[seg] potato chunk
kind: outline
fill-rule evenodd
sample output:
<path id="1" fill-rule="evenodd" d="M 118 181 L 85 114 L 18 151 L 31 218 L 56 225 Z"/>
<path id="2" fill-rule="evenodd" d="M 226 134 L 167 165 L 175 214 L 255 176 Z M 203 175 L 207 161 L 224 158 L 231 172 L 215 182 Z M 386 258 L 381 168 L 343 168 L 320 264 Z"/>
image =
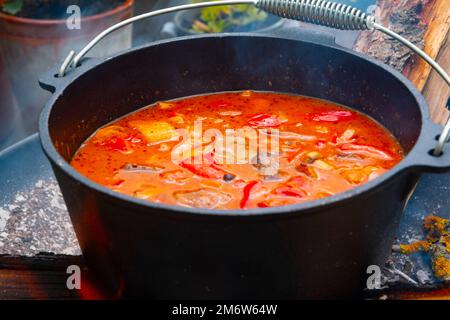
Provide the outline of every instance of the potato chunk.
<path id="1" fill-rule="evenodd" d="M 148 142 L 151 143 L 163 142 L 164 141 L 171 140 L 176 137 L 176 132 L 173 126 L 166 122 L 160 122 L 138 121 L 131 121 L 129 124 L 143 134 Z"/>
<path id="2" fill-rule="evenodd" d="M 163 109 L 163 110 L 172 108 L 174 105 L 173 103 L 167 102 L 158 102 L 157 105 L 158 108 Z"/>
<path id="3" fill-rule="evenodd" d="M 375 172 L 378 168 L 371 166 L 367 166 L 369 167 L 359 168 L 354 168 L 343 171 L 341 174 L 350 184 L 353 184 L 358 185 L 368 180 L 371 173 Z"/>

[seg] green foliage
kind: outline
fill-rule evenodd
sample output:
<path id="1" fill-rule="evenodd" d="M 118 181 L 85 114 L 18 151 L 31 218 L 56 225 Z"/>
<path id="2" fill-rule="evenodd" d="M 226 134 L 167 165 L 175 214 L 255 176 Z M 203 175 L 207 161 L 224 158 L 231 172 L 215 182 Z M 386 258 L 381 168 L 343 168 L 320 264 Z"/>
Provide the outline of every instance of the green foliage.
<path id="1" fill-rule="evenodd" d="M 261 21 L 267 18 L 267 14 L 254 6 L 248 5 L 237 5 L 233 6 L 225 6 L 209 7 L 201 9 L 199 18 L 192 23 L 192 30 L 199 33 L 210 32 L 214 33 L 226 31 L 233 27 L 242 27 L 258 21 Z M 203 0 L 195 0 L 191 2 L 200 2 Z"/>
<path id="2" fill-rule="evenodd" d="M 23 0 L 4 0 L 2 1 L 0 0 L 0 6 L 3 12 L 4 11 L 6 13 L 13 15 L 14 15 L 21 11 L 23 4 Z"/>

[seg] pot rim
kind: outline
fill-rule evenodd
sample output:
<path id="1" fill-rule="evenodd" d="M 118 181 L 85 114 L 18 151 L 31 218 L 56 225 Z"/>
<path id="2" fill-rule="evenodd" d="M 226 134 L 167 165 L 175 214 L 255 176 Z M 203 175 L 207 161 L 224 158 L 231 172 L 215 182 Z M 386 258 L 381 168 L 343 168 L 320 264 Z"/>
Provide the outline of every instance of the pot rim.
<path id="1" fill-rule="evenodd" d="M 127 202 L 140 207 L 140 212 L 144 211 L 148 214 L 152 209 L 168 211 L 172 214 L 178 214 L 196 217 L 205 216 L 219 218 L 243 218 L 270 217 L 291 214 L 302 214 L 346 203 L 356 197 L 362 196 L 371 191 L 391 182 L 397 176 L 408 170 L 412 169 L 415 165 L 414 156 L 423 151 L 421 147 L 423 143 L 425 128 L 433 125 L 429 117 L 429 113 L 425 99 L 409 80 L 401 73 L 380 61 L 344 47 L 311 41 L 285 38 L 275 36 L 251 33 L 223 33 L 221 34 L 208 34 L 175 38 L 158 41 L 130 49 L 107 58 L 81 72 L 71 79 L 70 83 L 74 82 L 82 75 L 93 70 L 102 63 L 111 61 L 124 55 L 151 47 L 156 47 L 173 42 L 209 38 L 257 37 L 271 39 L 281 39 L 289 41 L 298 41 L 333 48 L 367 61 L 388 72 L 403 84 L 416 100 L 421 116 L 421 126 L 419 135 L 414 145 L 404 159 L 383 175 L 360 186 L 338 194 L 317 200 L 309 201 L 292 205 L 269 208 L 261 208 L 245 210 L 219 210 L 187 207 L 151 202 L 114 191 L 94 182 L 78 173 L 57 151 L 51 139 L 48 122 L 53 106 L 67 86 L 66 82 L 54 92 L 41 113 L 39 124 L 39 135 L 43 149 L 52 164 L 56 166 L 72 179 L 79 182 L 87 188 L 95 190 L 103 196 L 110 197 L 116 201 Z"/>
<path id="2" fill-rule="evenodd" d="M 13 16 L 0 11 L 0 20 L 5 20 L 8 22 L 20 24 L 29 24 L 39 26 L 52 26 L 61 25 L 66 23 L 66 19 L 37 19 L 21 17 Z M 90 16 L 82 17 L 81 20 L 82 23 L 92 22 L 93 21 L 98 20 L 112 16 L 128 9 L 134 4 L 134 0 L 125 0 L 124 3 L 108 11 L 103 12 Z"/>

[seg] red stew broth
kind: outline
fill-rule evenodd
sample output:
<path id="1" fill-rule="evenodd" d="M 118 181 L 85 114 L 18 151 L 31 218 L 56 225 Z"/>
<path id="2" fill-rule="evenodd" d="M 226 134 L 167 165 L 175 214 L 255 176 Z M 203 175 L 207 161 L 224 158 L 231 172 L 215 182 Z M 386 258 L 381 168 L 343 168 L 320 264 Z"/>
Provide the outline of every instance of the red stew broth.
<path id="1" fill-rule="evenodd" d="M 150 201 L 175 205 L 214 209 L 239 209 L 262 208 L 289 205 L 326 197 L 354 188 L 380 176 L 401 161 L 404 156 L 401 146 L 387 130 L 370 118 L 356 111 L 325 101 L 306 97 L 282 94 L 246 91 L 198 96 L 157 104 L 137 111 L 101 128 L 82 145 L 71 162 L 72 166 L 85 177 L 113 190 Z M 227 129 L 253 131 L 269 138 L 267 151 L 258 149 L 251 160 L 241 164 L 224 162 L 224 153 L 217 152 L 216 139 L 202 139 L 193 147 L 193 142 L 186 138 L 194 135 L 194 122 L 201 120 L 203 132 L 209 129 L 217 129 L 225 138 Z M 173 150 L 181 145 L 189 151 L 184 156 L 173 162 Z M 236 145 L 229 148 L 224 144 L 227 155 L 236 160 Z M 271 148 L 275 143 L 269 139 L 277 135 L 279 143 L 275 153 Z M 240 142 L 248 153 L 250 143 L 247 138 Z M 176 129 L 186 129 L 185 139 L 179 136 Z"/>

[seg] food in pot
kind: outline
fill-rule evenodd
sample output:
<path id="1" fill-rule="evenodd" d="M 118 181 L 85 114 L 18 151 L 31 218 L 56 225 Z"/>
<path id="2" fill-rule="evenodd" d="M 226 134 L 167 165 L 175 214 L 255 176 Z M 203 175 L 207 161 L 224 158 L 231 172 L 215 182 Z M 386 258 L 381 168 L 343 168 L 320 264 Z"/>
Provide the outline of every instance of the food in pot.
<path id="1" fill-rule="evenodd" d="M 356 187 L 377 178 L 400 162 L 404 156 L 401 146 L 387 130 L 370 118 L 356 111 L 325 101 L 306 97 L 273 93 L 245 91 L 197 96 L 168 102 L 161 102 L 137 111 L 99 129 L 84 143 L 71 161 L 72 166 L 86 177 L 113 190 L 153 202 L 198 208 L 219 209 L 240 209 L 265 208 L 295 204 L 327 197 Z"/>

